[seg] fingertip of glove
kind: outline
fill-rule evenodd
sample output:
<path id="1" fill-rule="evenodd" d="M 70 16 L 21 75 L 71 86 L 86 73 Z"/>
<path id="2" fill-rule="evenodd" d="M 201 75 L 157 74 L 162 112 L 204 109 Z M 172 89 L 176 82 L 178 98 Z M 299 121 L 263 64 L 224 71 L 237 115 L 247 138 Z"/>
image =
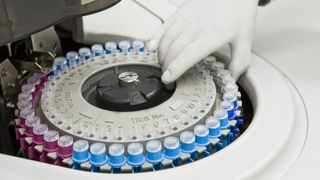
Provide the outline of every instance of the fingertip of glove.
<path id="1" fill-rule="evenodd" d="M 171 77 L 172 79 L 171 74 L 172 73 L 168 70 L 166 70 L 162 75 L 161 79 L 164 84 L 170 84 L 171 82 Z"/>

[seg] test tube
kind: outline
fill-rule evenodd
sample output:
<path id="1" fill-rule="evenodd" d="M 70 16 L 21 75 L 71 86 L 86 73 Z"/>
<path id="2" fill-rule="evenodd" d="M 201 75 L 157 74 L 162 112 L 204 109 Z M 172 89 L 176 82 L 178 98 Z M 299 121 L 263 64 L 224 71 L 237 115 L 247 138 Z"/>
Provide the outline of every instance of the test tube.
<path id="1" fill-rule="evenodd" d="M 18 100 L 17 106 L 19 110 L 26 109 L 31 109 L 33 106 L 31 101 L 29 100 L 20 100 L 19 102 Z"/>
<path id="2" fill-rule="evenodd" d="M 143 52 L 144 51 L 145 43 L 144 42 L 139 40 L 135 40 L 135 42 L 134 40 L 132 44 L 133 50 L 135 53 Z"/>
<path id="3" fill-rule="evenodd" d="M 181 151 L 188 154 L 193 154 L 196 150 L 195 134 L 193 132 L 189 131 L 185 131 L 181 133 L 180 136 L 181 147 Z"/>
<path id="4" fill-rule="evenodd" d="M 19 93 L 18 97 L 18 101 L 21 101 L 30 100 L 31 102 L 32 98 L 32 94 L 31 93 L 27 93 L 21 92 L 23 93 Z"/>
<path id="5" fill-rule="evenodd" d="M 20 110 L 20 116 L 19 114 L 20 120 L 20 125 L 21 127 L 25 127 L 25 119 L 32 117 L 35 115 L 34 109 L 30 108 L 28 108 Z"/>
<path id="6" fill-rule="evenodd" d="M 105 50 L 106 54 L 110 54 L 115 55 L 117 50 L 117 44 L 114 42 L 106 42 L 105 45 Z"/>
<path id="7" fill-rule="evenodd" d="M 223 63 L 216 61 L 218 62 L 214 62 L 212 65 L 213 74 L 216 76 L 219 70 L 225 69 L 223 68 L 225 67 Z"/>
<path id="8" fill-rule="evenodd" d="M 176 159 L 180 158 L 181 152 L 180 144 L 179 139 L 173 136 L 169 136 L 164 139 L 164 145 L 165 149 L 164 152 L 164 156 L 168 159 L 172 160 L 176 160 Z"/>
<path id="9" fill-rule="evenodd" d="M 75 65 L 80 63 L 79 56 L 77 52 L 75 51 L 69 51 L 68 53 L 67 51 L 66 57 L 68 61 L 68 65 L 69 63 L 70 68 L 75 67 Z"/>
<path id="10" fill-rule="evenodd" d="M 238 94 L 239 89 L 237 85 L 233 83 L 229 83 L 225 85 L 223 89 L 223 92 L 228 92 L 232 93 L 236 95 Z"/>
<path id="11" fill-rule="evenodd" d="M 214 117 L 209 117 L 206 121 L 206 125 L 209 130 L 209 137 L 212 138 L 219 138 L 221 135 L 220 127 L 220 123 L 219 119 L 218 119 Z"/>
<path id="12" fill-rule="evenodd" d="M 198 124 L 200 125 L 195 126 L 194 131 L 196 144 L 199 146 L 208 146 L 210 142 L 209 139 L 209 132 L 208 128 L 204 125 L 202 124 Z"/>
<path id="13" fill-rule="evenodd" d="M 209 56 L 205 58 L 204 57 L 203 63 L 204 61 L 204 64 L 208 66 L 212 66 L 214 62 L 215 64 L 216 60 L 216 57 L 214 56 Z"/>
<path id="14" fill-rule="evenodd" d="M 59 134 L 58 131 L 52 130 L 50 130 L 44 134 L 44 149 L 45 151 L 51 153 L 49 152 L 54 152 L 58 150 L 58 145 L 57 143 L 59 138 Z"/>
<path id="15" fill-rule="evenodd" d="M 56 58 L 55 59 L 53 65 L 53 69 L 58 70 L 56 71 L 60 71 L 62 72 L 64 64 L 65 65 L 67 65 L 67 59 L 64 57 L 58 57 Z"/>
<path id="16" fill-rule="evenodd" d="M 131 45 L 129 41 L 120 41 L 118 44 L 119 47 L 122 53 L 127 54 L 129 51 Z"/>
<path id="17" fill-rule="evenodd" d="M 38 125 L 40 124 L 40 118 L 37 116 L 32 116 L 34 117 L 30 117 L 25 120 L 26 129 L 25 134 L 30 137 L 34 136 L 33 132 L 33 128 Z"/>
<path id="18" fill-rule="evenodd" d="M 234 109 L 235 110 L 236 110 L 240 107 L 239 106 L 237 99 L 237 96 L 233 93 L 229 92 L 225 92 L 227 93 L 224 93 L 223 98 L 224 101 L 228 101 L 233 103 Z"/>
<path id="19" fill-rule="evenodd" d="M 42 87 L 41 85 L 41 81 L 39 77 L 35 76 L 31 76 L 27 78 L 27 83 L 30 84 L 34 85 L 35 87 L 35 91 L 39 91 Z"/>
<path id="20" fill-rule="evenodd" d="M 104 55 L 104 50 L 102 45 L 100 44 L 95 44 L 91 46 L 91 49 L 93 53 L 94 57 L 100 57 Z"/>
<path id="21" fill-rule="evenodd" d="M 228 129 L 230 127 L 230 123 L 228 119 L 228 113 L 225 109 L 221 108 L 220 108 L 216 110 L 215 110 L 214 114 L 214 118 L 218 119 L 220 122 L 220 127 L 223 131 L 223 129 Z"/>
<path id="22" fill-rule="evenodd" d="M 108 164 L 113 168 L 113 172 L 118 172 L 122 166 L 126 163 L 126 159 L 124 155 L 124 150 L 125 152 L 124 146 L 121 144 L 113 144 L 109 146 L 109 159 Z"/>
<path id="23" fill-rule="evenodd" d="M 35 86 L 31 84 L 25 84 L 21 86 L 21 91 L 24 93 L 30 93 L 34 96 L 33 97 L 35 96 L 34 91 L 35 93 Z"/>
<path id="24" fill-rule="evenodd" d="M 90 158 L 89 149 L 89 145 L 88 141 L 84 140 L 78 140 L 74 142 L 73 146 L 73 150 L 72 159 L 74 163 L 73 166 L 74 170 L 75 169 L 81 170 L 81 164 L 89 160 Z"/>
<path id="25" fill-rule="evenodd" d="M 146 160 L 150 163 L 154 165 L 161 163 L 164 157 L 162 151 L 162 145 L 160 141 L 158 140 L 150 140 L 152 141 L 148 141 L 146 145 L 146 149 L 147 153 Z"/>
<path id="26" fill-rule="evenodd" d="M 45 124 L 40 124 L 34 127 L 33 128 L 33 135 L 34 133 L 33 143 L 37 144 L 38 145 L 44 144 L 44 134 L 48 132 L 48 126 Z"/>
<path id="27" fill-rule="evenodd" d="M 94 144 L 90 145 L 90 151 L 91 155 L 90 162 L 92 165 L 92 171 L 96 172 L 100 172 L 100 167 L 107 163 L 108 159 L 108 158 L 106 154 L 106 149 L 105 144 L 97 142 L 98 143 L 92 143 Z"/>
<path id="28" fill-rule="evenodd" d="M 64 135 L 64 136 L 59 137 L 58 142 L 57 140 L 58 148 L 57 154 L 60 158 L 64 159 L 72 156 L 73 150 L 73 139 L 72 137 L 68 135 Z"/>
<path id="29" fill-rule="evenodd" d="M 83 62 L 91 59 L 91 51 L 90 49 L 86 47 L 81 47 L 83 48 L 80 48 L 78 52 L 80 57 L 80 61 Z"/>
<path id="30" fill-rule="evenodd" d="M 236 83 L 235 79 L 231 76 L 225 76 L 224 78 L 223 76 L 222 83 L 224 86 L 230 83 L 231 84 L 236 84 Z"/>
<path id="31" fill-rule="evenodd" d="M 224 109 L 228 112 L 228 119 L 231 120 L 235 119 L 236 115 L 234 108 L 234 106 L 232 102 L 224 100 L 225 101 L 220 102 L 220 107 Z"/>
<path id="32" fill-rule="evenodd" d="M 145 161 L 145 157 L 143 153 L 144 149 L 142 144 L 140 143 L 130 143 L 127 148 L 128 155 L 128 159 L 127 160 L 128 164 L 134 168 L 141 168 Z M 141 171 L 141 169 L 137 169 L 137 171 Z"/>

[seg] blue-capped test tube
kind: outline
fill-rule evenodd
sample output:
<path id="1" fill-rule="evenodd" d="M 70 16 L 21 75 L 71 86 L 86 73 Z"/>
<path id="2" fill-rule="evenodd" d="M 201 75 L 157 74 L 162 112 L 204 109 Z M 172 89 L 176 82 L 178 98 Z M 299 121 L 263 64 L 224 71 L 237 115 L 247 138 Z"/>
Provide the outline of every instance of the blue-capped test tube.
<path id="1" fill-rule="evenodd" d="M 221 108 L 220 108 L 214 111 L 214 118 L 218 119 L 220 122 L 220 129 L 228 129 L 230 127 L 230 123 L 228 119 L 228 113 L 225 109 Z"/>
<path id="2" fill-rule="evenodd" d="M 80 63 L 84 63 L 85 61 L 90 60 L 92 55 L 91 52 L 90 48 L 84 47 L 82 49 L 81 47 L 78 51 L 80 58 Z"/>
<path id="3" fill-rule="evenodd" d="M 179 159 L 180 161 L 181 152 L 180 143 L 178 138 L 171 136 L 164 138 L 164 149 L 165 147 L 164 154 L 165 158 L 169 159 L 173 161 L 173 165 L 178 165 L 180 164 Z"/>
<path id="4" fill-rule="evenodd" d="M 66 72 L 68 69 L 67 59 L 64 57 L 58 57 L 54 60 L 53 67 L 54 75 L 58 78 L 60 77 L 62 73 Z"/>
<path id="5" fill-rule="evenodd" d="M 212 139 L 216 138 L 219 139 L 221 138 L 220 121 L 220 120 L 215 117 L 209 117 L 206 121 L 206 125 L 209 130 L 209 137 Z M 216 145 L 212 148 L 213 150 L 213 152 L 217 152 L 219 149 L 219 145 L 220 144 Z"/>
<path id="6" fill-rule="evenodd" d="M 196 149 L 195 134 L 193 132 L 189 131 L 185 131 L 180 134 L 181 150 L 184 153 L 190 154 L 191 155 L 191 159 L 192 161 L 195 160 L 196 156 Z"/>
<path id="7" fill-rule="evenodd" d="M 77 140 L 73 145 L 73 153 L 72 157 L 73 163 L 73 168 L 76 169 L 81 170 L 81 164 L 88 161 L 90 158 L 89 149 L 89 145 L 88 141 L 84 140 Z"/>
<path id="8" fill-rule="evenodd" d="M 129 41 L 120 41 L 118 44 L 119 47 L 122 53 L 127 54 L 129 52 L 131 45 Z"/>
<path id="9" fill-rule="evenodd" d="M 69 67 L 72 69 L 76 67 L 76 65 L 80 63 L 80 58 L 78 52 L 74 51 L 69 51 L 68 53 L 67 51 L 66 58 L 67 58 Z"/>
<path id="10" fill-rule="evenodd" d="M 108 159 L 107 155 L 106 154 L 106 149 L 105 144 L 97 142 L 90 145 L 90 155 L 91 153 L 90 161 L 89 161 L 92 166 L 92 171 L 95 172 L 100 172 L 100 167 L 107 163 Z"/>
<path id="11" fill-rule="evenodd" d="M 236 114 L 234 109 L 234 105 L 233 102 L 227 101 L 225 100 L 220 102 L 220 107 L 224 109 L 228 112 L 228 119 L 230 120 L 234 120 L 236 118 Z"/>
<path id="12" fill-rule="evenodd" d="M 64 57 L 59 57 L 55 58 L 55 59 L 53 63 L 53 69 L 58 70 L 62 72 L 65 64 L 66 66 L 67 64 L 67 59 Z"/>
<path id="13" fill-rule="evenodd" d="M 112 167 L 112 171 L 113 173 L 117 173 L 121 171 L 121 167 L 126 163 L 126 157 L 124 156 L 125 148 L 124 150 L 124 145 L 120 144 L 113 144 L 109 146 L 109 159 L 108 164 Z"/>
<path id="14" fill-rule="evenodd" d="M 204 147 L 205 147 L 207 148 L 206 153 L 208 154 L 202 154 L 204 155 L 208 155 L 209 152 L 210 154 L 210 146 L 209 131 L 207 127 L 203 124 L 200 124 L 194 127 L 194 132 L 197 146 Z"/>
<path id="15" fill-rule="evenodd" d="M 219 138 L 221 136 L 220 125 L 220 120 L 215 117 L 209 117 L 206 121 L 206 125 L 209 130 L 209 137 L 212 138 Z"/>
<path id="16" fill-rule="evenodd" d="M 147 152 L 146 159 L 149 163 L 153 164 L 155 170 L 158 170 L 162 168 L 161 165 L 162 159 L 163 161 L 164 156 L 162 152 L 162 145 L 160 141 L 158 140 L 150 140 L 152 141 L 148 141 L 146 145 L 146 150 Z"/>
<path id="17" fill-rule="evenodd" d="M 102 45 L 100 44 L 95 44 L 91 46 L 91 49 L 94 57 L 100 57 L 104 55 L 104 50 Z"/>
<path id="18" fill-rule="evenodd" d="M 144 149 L 142 144 L 140 143 L 130 143 L 127 148 L 128 156 L 128 157 L 127 161 L 129 165 L 133 167 L 133 171 L 136 172 L 141 172 L 142 170 L 142 166 L 145 162 L 146 159 L 143 153 Z"/>
<path id="19" fill-rule="evenodd" d="M 117 51 L 117 44 L 114 42 L 106 42 L 105 45 L 105 52 L 106 54 L 110 54 L 115 55 Z"/>
<path id="20" fill-rule="evenodd" d="M 143 52 L 144 51 L 145 43 L 143 41 L 139 40 L 136 40 L 132 42 L 132 47 L 134 52 L 136 53 Z"/>
<path id="21" fill-rule="evenodd" d="M 234 109 L 235 110 L 236 110 L 240 107 L 239 106 L 238 102 L 237 97 L 234 93 L 226 92 L 225 94 L 224 92 L 223 99 L 224 101 L 228 101 L 233 103 Z"/>

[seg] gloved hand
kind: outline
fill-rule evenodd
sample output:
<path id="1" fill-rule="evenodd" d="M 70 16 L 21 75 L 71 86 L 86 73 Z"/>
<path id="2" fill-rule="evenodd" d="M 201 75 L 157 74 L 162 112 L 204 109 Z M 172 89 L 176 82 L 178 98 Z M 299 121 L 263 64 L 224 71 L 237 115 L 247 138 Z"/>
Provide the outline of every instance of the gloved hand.
<path id="1" fill-rule="evenodd" d="M 204 58 L 215 51 L 223 45 L 229 43 L 232 51 L 232 60 L 228 68 L 232 71 L 234 77 L 237 78 L 249 67 L 251 59 L 251 55 L 252 35 L 255 22 L 258 0 L 186 0 L 172 16 L 165 22 L 163 26 L 151 39 L 148 43 L 148 48 L 152 50 L 158 49 L 160 63 L 163 72 L 162 79 L 163 83 L 167 84 L 173 82 L 183 74 L 187 70 Z"/>

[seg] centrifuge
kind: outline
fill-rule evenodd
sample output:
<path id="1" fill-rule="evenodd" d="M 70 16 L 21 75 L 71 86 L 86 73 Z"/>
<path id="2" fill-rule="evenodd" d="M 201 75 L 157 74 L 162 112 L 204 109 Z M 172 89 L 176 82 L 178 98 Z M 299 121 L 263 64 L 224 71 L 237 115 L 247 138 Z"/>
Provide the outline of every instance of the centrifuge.
<path id="1" fill-rule="evenodd" d="M 252 64 L 246 73 L 236 82 L 227 67 L 230 61 L 229 47 L 224 47 L 205 58 L 186 72 L 174 83 L 168 85 L 161 83 L 161 68 L 158 61 L 158 52 L 147 50 L 145 42 L 182 2 L 177 0 L 159 1 L 132 0 L 119 2 L 113 1 L 103 5 L 107 10 L 86 16 L 73 18 L 46 29 L 27 38 L 7 44 L 0 52 L 8 52 L 8 59 L 1 62 L 1 119 L 0 177 L 4 179 L 14 178 L 33 179 L 138 179 L 188 179 L 205 178 L 228 179 L 320 179 L 317 163 L 320 159 L 317 142 L 318 132 L 317 110 L 320 73 L 317 70 L 320 42 L 319 36 L 320 28 L 319 23 L 320 15 L 316 9 L 319 2 L 312 0 L 308 3 L 296 1 L 276 1 L 269 6 L 259 9 L 252 55 Z M 86 2 L 79 7 L 86 6 L 88 10 L 92 2 Z"/>

